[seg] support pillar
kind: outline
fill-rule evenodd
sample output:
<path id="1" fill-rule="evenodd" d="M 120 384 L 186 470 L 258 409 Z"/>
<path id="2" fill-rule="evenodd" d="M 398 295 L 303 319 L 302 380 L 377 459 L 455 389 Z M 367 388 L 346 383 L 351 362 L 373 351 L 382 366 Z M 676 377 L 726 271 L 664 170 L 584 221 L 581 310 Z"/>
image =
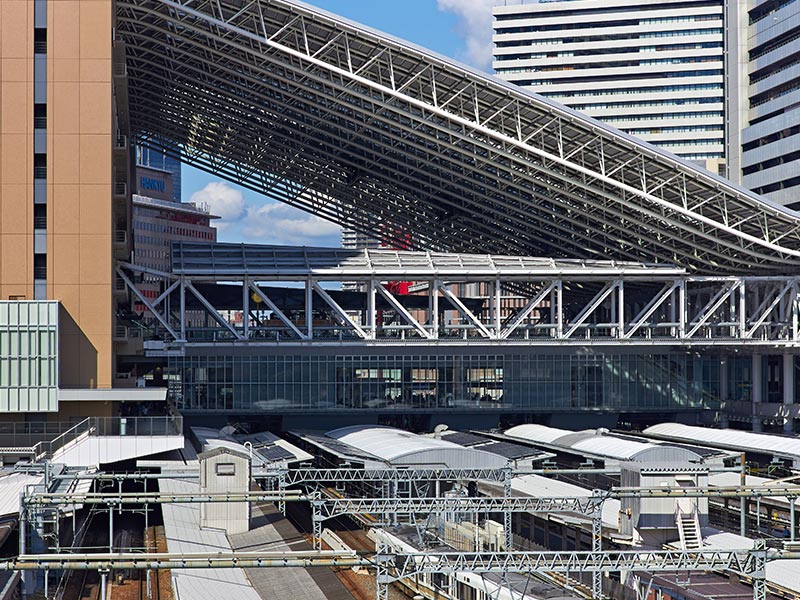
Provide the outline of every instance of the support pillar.
<path id="1" fill-rule="evenodd" d="M 756 539 L 754 545 L 753 555 L 755 559 L 754 570 L 751 574 L 753 590 L 753 600 L 766 600 L 766 556 L 767 552 L 765 540 L 761 539 Z"/>
<path id="2" fill-rule="evenodd" d="M 281 494 L 285 494 L 287 486 L 286 483 L 286 471 L 281 470 L 278 476 L 278 489 Z M 285 516 L 286 514 L 286 503 L 283 499 L 278 504 L 278 508 L 280 513 Z"/>
<path id="3" fill-rule="evenodd" d="M 795 394 L 795 364 L 794 355 L 790 353 L 783 353 L 783 360 L 782 376 L 783 382 L 783 404 L 789 406 L 794 404 Z M 790 414 L 791 409 L 788 409 L 788 414 L 784 421 L 784 432 L 789 433 L 793 433 L 794 427 L 794 419 Z"/>
<path id="4" fill-rule="evenodd" d="M 602 496 L 603 492 L 599 490 L 593 490 L 592 523 L 592 552 L 597 557 L 602 551 L 602 505 L 603 501 Z M 602 600 L 602 579 L 603 573 L 598 570 L 592 572 L 592 600 Z"/>
<path id="5" fill-rule="evenodd" d="M 249 337 L 250 303 L 250 281 L 245 277 L 242 287 L 242 299 L 243 307 L 242 311 L 243 321 L 243 338 L 248 341 Z"/>
<path id="6" fill-rule="evenodd" d="M 505 551 L 508 552 L 512 551 L 513 543 L 512 520 L 512 515 L 511 511 L 504 511 L 504 533 Z M 510 469 L 506 471 L 504 482 L 504 501 L 511 497 L 511 484 L 512 474 Z"/>
<path id="7" fill-rule="evenodd" d="M 391 580 L 388 570 L 388 564 L 392 556 L 388 553 L 383 541 L 379 540 L 377 543 L 375 559 L 376 565 L 376 600 L 388 600 L 389 596 L 389 587 Z"/>
<path id="8" fill-rule="evenodd" d="M 720 426 L 723 428 L 728 428 L 729 424 L 729 416 L 728 411 L 730 410 L 729 403 L 730 398 L 729 385 L 729 358 L 726 356 L 722 356 L 720 362 L 720 368 L 719 375 L 720 381 L 719 394 L 722 405 L 722 409 L 720 415 Z"/>
<path id="9" fill-rule="evenodd" d="M 312 534 L 313 538 L 313 548 L 316 550 L 321 550 L 321 543 L 322 525 L 323 517 L 321 509 L 321 501 L 311 501 L 312 511 L 312 526 L 313 530 Z"/>
<path id="10" fill-rule="evenodd" d="M 306 330 L 306 335 L 309 340 L 313 340 L 313 287 L 310 279 L 305 282 L 305 308 Z"/>
<path id="11" fill-rule="evenodd" d="M 746 521 L 747 517 L 748 505 L 746 496 L 742 496 L 739 498 L 740 528 L 740 536 L 746 537 L 747 529 L 747 523 Z M 740 456 L 740 465 L 741 469 L 740 474 L 740 483 L 741 487 L 745 487 L 747 485 L 746 474 L 746 456 L 743 452 Z"/>
<path id="12" fill-rule="evenodd" d="M 101 597 L 100 595 L 101 600 L 107 600 L 107 578 L 109 571 L 107 570 L 100 570 L 101 580 Z"/>
<path id="13" fill-rule="evenodd" d="M 753 354 L 752 358 L 751 379 L 751 390 L 752 430 L 755 432 L 761 432 L 763 428 L 760 415 L 759 405 L 763 401 L 762 370 L 762 356 L 759 354 Z"/>

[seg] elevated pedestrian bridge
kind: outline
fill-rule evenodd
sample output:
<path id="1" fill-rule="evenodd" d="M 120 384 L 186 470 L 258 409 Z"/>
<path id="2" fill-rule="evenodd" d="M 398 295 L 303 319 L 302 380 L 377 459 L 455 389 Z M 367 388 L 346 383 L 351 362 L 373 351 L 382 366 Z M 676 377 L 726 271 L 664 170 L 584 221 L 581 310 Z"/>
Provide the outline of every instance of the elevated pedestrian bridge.
<path id="1" fill-rule="evenodd" d="M 0 437 L 4 445 L 0 448 L 0 455 L 26 456 L 35 461 L 47 460 L 70 467 L 92 467 L 183 448 L 184 444 L 182 416 L 167 415 L 150 417 L 88 417 L 75 424 L 49 424 L 39 427 L 35 424 L 20 424 L 19 428 L 1 432 Z M 37 438 L 42 438 L 34 444 L 29 441 Z"/>
<path id="2" fill-rule="evenodd" d="M 117 272 L 152 315 L 154 324 L 145 347 L 151 354 L 180 352 L 188 346 L 305 346 L 334 345 L 393 346 L 401 345 L 446 346 L 483 345 L 671 346 L 690 347 L 727 346 L 797 347 L 800 342 L 799 276 L 694 276 L 682 268 L 658 264 L 384 250 L 352 250 L 251 245 L 178 243 L 173 247 L 173 272 L 165 273 L 131 264 L 122 264 Z M 153 302 L 136 289 L 134 281 L 141 276 L 161 279 L 163 292 Z"/>

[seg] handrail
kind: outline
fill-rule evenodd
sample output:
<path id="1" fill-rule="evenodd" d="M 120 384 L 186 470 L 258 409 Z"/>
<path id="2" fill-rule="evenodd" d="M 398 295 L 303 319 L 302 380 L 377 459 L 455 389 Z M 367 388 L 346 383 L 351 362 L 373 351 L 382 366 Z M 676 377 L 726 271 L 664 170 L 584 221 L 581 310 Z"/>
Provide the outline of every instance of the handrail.
<path id="1" fill-rule="evenodd" d="M 183 430 L 183 417 L 179 415 L 158 415 L 160 416 L 120 417 L 88 417 L 70 427 L 52 439 L 46 440 L 40 440 L 29 446 L 17 444 L 0 448 L 0 454 L 29 454 L 33 456 L 34 460 L 51 459 L 54 454 L 71 442 L 85 435 L 97 437 L 112 436 L 162 436 L 181 435 Z"/>

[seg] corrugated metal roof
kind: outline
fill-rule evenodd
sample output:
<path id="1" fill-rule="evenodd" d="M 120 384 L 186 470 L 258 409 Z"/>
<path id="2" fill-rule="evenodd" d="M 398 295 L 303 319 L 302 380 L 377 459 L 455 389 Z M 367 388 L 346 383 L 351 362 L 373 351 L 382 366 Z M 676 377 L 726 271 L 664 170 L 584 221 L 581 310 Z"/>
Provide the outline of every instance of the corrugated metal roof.
<path id="1" fill-rule="evenodd" d="M 487 468 L 499 468 L 507 465 L 507 459 L 491 453 L 465 447 L 445 440 L 419 435 L 395 428 L 378 426 L 360 425 L 341 428 L 327 432 L 326 436 L 340 441 L 376 456 L 390 463 L 414 464 L 431 464 L 442 465 L 452 468 L 470 467 Z"/>
<path id="2" fill-rule="evenodd" d="M 661 423 L 645 429 L 643 433 L 665 439 L 713 445 L 722 448 L 744 451 L 751 451 L 800 458 L 800 440 L 796 437 L 787 437 L 771 434 L 765 434 L 729 429 L 716 429 L 672 423 Z"/>
<path id="3" fill-rule="evenodd" d="M 513 478 L 511 483 L 513 491 L 528 496 L 539 498 L 577 497 L 590 497 L 593 493 L 585 488 L 569 483 L 538 475 L 526 475 Z M 621 509 L 621 501 L 614 499 L 608 499 L 603 502 L 602 511 L 603 526 L 619 530 L 619 513 Z"/>
<path id="4" fill-rule="evenodd" d="M 462 254 L 421 251 L 405 251 L 385 249 L 352 249 L 243 244 L 176 242 L 172 246 L 172 271 L 181 274 L 241 274 L 269 276 L 274 279 L 301 279 L 310 275 L 336 277 L 375 275 L 379 280 L 381 275 L 394 277 L 403 274 L 421 279 L 434 277 L 448 279 L 466 276 L 499 276 L 529 280 L 537 275 L 557 275 L 564 276 L 590 274 L 624 275 L 634 276 L 638 274 L 650 277 L 654 273 L 679 275 L 685 273 L 684 269 L 665 264 L 650 264 L 627 261 L 549 258 L 479 254 Z"/>
<path id="5" fill-rule="evenodd" d="M 618 437 L 613 435 L 607 435 L 605 430 L 584 430 L 576 432 L 534 424 L 526 424 L 513 427 L 506 431 L 504 435 L 532 442 L 546 444 L 572 450 L 577 453 L 588 454 L 620 460 L 627 460 L 632 458 L 640 452 L 657 447 L 657 445 Z"/>
<path id="6" fill-rule="evenodd" d="M 231 552 L 232 548 L 224 531 L 200 528 L 200 504 L 174 503 L 162 504 L 162 512 L 169 553 L 218 552 Z M 175 569 L 171 570 L 176 596 L 182 600 L 218 600 L 222 598 L 234 598 L 238 600 L 261 600 L 260 595 L 254 590 L 241 568 L 224 569 Z M 184 493 L 199 492 L 198 480 L 183 480 L 175 478 L 158 479 L 160 491 L 167 493 Z"/>
<path id="7" fill-rule="evenodd" d="M 800 592 L 800 560 L 782 559 L 768 562 L 766 568 L 766 582 L 794 592 Z M 703 529 L 704 545 L 710 548 L 722 550 L 730 550 L 746 548 L 752 548 L 754 544 L 752 539 L 735 534 L 714 529 Z"/>
<path id="8" fill-rule="evenodd" d="M 249 455 L 250 451 L 243 443 L 250 442 L 253 448 L 253 467 L 258 468 L 282 462 L 291 462 L 312 460 L 313 456 L 287 441 L 269 432 L 262 432 L 254 434 L 240 435 L 236 434 L 231 435 L 215 429 L 200 427 L 191 427 L 192 431 L 205 451 L 220 447 L 226 448 Z"/>
<path id="9" fill-rule="evenodd" d="M 575 433 L 576 432 L 535 424 L 523 424 L 511 428 L 505 431 L 505 435 L 533 442 L 538 442 L 551 444 L 561 437 Z"/>
<path id="10" fill-rule="evenodd" d="M 32 475 L 25 473 L 12 473 L 7 475 L 0 477 L 0 516 L 10 515 L 19 513 L 19 509 L 20 495 L 27 485 L 41 484 L 44 480 L 44 475 Z"/>
<path id="11" fill-rule="evenodd" d="M 741 485 L 741 474 L 733 472 L 709 473 L 709 485 L 716 487 L 737 487 Z M 754 487 L 764 485 L 768 485 L 773 488 L 782 486 L 789 487 L 796 487 L 797 483 L 781 482 L 771 479 L 750 475 L 746 475 L 745 481 L 745 485 Z M 780 496 L 774 496 L 769 498 L 770 502 L 790 505 L 790 499 Z M 795 506 L 800 506 L 800 499 L 794 499 Z"/>
<path id="12" fill-rule="evenodd" d="M 573 444 L 572 449 L 580 451 L 616 459 L 624 460 L 631 459 L 639 453 L 652 448 L 658 448 L 655 444 L 645 443 L 619 438 L 612 436 L 599 435 L 592 438 L 586 439 Z"/>

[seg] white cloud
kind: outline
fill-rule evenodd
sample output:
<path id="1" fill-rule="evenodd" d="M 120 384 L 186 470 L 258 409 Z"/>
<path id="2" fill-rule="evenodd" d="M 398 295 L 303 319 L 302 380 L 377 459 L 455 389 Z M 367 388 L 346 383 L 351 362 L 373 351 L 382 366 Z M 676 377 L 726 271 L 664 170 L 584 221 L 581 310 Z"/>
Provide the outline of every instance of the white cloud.
<path id="1" fill-rule="evenodd" d="M 313 245 L 338 246 L 340 241 L 341 229 L 338 225 L 296 208 L 280 203 L 270 203 L 258 207 L 254 206 L 248 207 L 246 220 L 243 224 L 242 231 L 243 236 L 253 241 L 263 243 L 282 243 L 294 245 Z"/>
<path id="2" fill-rule="evenodd" d="M 478 68 L 488 70 L 491 66 L 493 50 L 492 37 L 492 7 L 495 0 L 437 0 L 438 8 L 443 11 L 453 13 L 458 16 L 457 33 L 464 38 L 465 44 L 466 61 Z"/>
<path id="3" fill-rule="evenodd" d="M 191 202 L 199 204 L 207 204 L 212 214 L 221 217 L 221 221 L 217 219 L 214 223 L 218 228 L 240 220 L 246 215 L 246 207 L 244 197 L 241 191 L 234 188 L 224 181 L 210 182 L 202 189 L 193 193 L 190 198 Z"/>

